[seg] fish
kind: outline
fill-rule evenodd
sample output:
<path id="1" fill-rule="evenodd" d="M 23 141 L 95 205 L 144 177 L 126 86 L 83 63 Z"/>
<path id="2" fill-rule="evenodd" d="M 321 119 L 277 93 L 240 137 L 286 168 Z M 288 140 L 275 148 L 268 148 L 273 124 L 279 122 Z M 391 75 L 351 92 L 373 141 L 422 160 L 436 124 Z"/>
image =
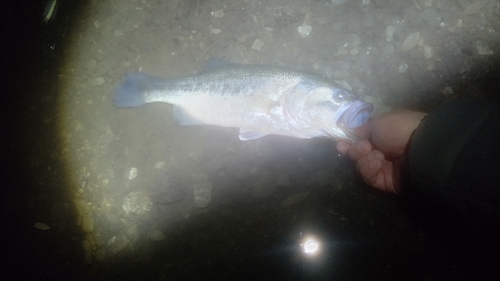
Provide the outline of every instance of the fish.
<path id="1" fill-rule="evenodd" d="M 116 107 L 121 108 L 139 107 L 150 103 L 161 102 L 174 105 L 174 116 L 180 126 L 201 125 L 211 125 L 239 128 L 239 139 L 243 141 L 256 140 L 268 135 L 279 135 L 305 139 L 316 138 L 328 138 L 353 142 L 358 139 L 350 132 L 368 121 L 373 110 L 373 105 L 362 100 L 356 95 L 324 77 L 282 66 L 223 63 L 209 63 L 210 66 L 193 75 L 170 78 L 161 78 L 142 73 L 128 73 L 122 82 L 116 86 L 113 99 Z"/>

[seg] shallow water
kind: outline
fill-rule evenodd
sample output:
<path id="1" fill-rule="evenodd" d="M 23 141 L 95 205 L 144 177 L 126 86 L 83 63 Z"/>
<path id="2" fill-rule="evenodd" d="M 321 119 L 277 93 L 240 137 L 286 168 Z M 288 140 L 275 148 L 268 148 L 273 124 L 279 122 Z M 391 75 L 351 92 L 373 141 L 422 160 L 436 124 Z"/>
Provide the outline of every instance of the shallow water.
<path id="1" fill-rule="evenodd" d="M 499 3 L 495 1 L 449 1 L 441 0 L 389 1 L 250 1 L 106 1 L 70 6 L 62 2 L 58 17 L 42 28 L 36 46 L 39 55 L 27 72 L 34 78 L 25 90 L 35 91 L 31 97 L 23 99 L 21 140 L 13 145 L 23 166 L 23 180 L 30 189 L 22 198 L 24 239 L 35 238 L 25 245 L 36 275 L 45 278 L 56 276 L 102 279 L 245 279 L 262 278 L 364 280 L 375 279 L 393 280 L 467 276 L 451 257 L 404 214 L 396 198 L 371 191 L 356 175 L 354 165 L 336 152 L 334 141 L 323 139 L 303 140 L 274 136 L 247 142 L 239 142 L 237 130 L 206 126 L 180 127 L 175 122 L 170 104 L 154 104 L 132 109 L 117 109 L 112 104 L 114 89 L 128 71 L 139 71 L 162 77 L 190 75 L 200 69 L 208 58 L 220 58 L 237 63 L 284 65 L 317 73 L 336 81 L 375 105 L 377 113 L 400 107 L 429 110 L 446 101 L 459 97 L 483 98 L 481 85 L 495 69 L 500 34 Z M 319 239 L 321 253 L 313 258 L 303 254 L 300 245 L 309 234 Z M 50 227 L 45 230 L 31 227 L 38 222 Z"/>

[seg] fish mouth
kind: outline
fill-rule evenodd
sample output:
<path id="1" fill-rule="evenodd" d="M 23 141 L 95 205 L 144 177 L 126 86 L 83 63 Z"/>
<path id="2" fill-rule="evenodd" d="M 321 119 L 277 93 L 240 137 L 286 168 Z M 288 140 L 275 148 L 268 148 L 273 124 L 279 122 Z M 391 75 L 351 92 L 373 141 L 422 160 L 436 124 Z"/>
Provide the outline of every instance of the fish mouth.
<path id="1" fill-rule="evenodd" d="M 350 131 L 365 124 L 369 119 L 373 111 L 374 107 L 372 104 L 368 103 L 358 100 L 349 105 L 346 106 L 336 122 L 337 126 L 345 130 Z"/>

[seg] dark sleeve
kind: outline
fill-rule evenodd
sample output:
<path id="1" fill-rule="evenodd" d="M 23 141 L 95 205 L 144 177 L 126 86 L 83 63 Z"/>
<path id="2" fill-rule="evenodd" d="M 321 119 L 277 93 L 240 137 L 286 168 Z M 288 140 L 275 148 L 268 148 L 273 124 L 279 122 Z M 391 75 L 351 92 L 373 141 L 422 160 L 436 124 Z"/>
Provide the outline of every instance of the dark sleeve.
<path id="1" fill-rule="evenodd" d="M 402 189 L 402 197 L 420 218 L 437 231 L 454 238 L 458 241 L 474 239 L 495 239 L 487 242 L 498 244 L 500 223 L 500 103 L 489 101 L 455 100 L 439 107 L 424 118 L 414 133 L 408 149 L 406 168 L 406 181 Z"/>

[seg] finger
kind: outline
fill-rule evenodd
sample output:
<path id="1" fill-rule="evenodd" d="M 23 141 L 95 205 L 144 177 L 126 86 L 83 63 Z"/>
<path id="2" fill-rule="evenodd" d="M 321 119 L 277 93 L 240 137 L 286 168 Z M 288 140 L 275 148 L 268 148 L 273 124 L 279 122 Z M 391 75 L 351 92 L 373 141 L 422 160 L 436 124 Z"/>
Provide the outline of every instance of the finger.
<path id="1" fill-rule="evenodd" d="M 382 166 L 382 168 L 376 183 L 373 186 L 387 192 L 392 192 L 390 193 L 398 194 L 398 192 L 396 189 L 393 179 L 393 175 L 394 171 L 393 164 L 392 162 L 383 161 Z"/>
<path id="2" fill-rule="evenodd" d="M 372 121 L 370 120 L 362 126 L 356 128 L 352 130 L 352 132 L 353 134 L 361 139 L 370 139 L 371 127 L 373 126 L 371 125 Z"/>
<path id="3" fill-rule="evenodd" d="M 368 184 L 375 187 L 380 188 L 379 186 L 375 186 L 380 184 L 380 176 L 384 176 L 381 173 L 382 168 L 384 159 L 384 155 L 378 150 L 373 150 L 368 154 L 360 158 L 357 162 L 357 167 L 362 177 L 365 181 Z"/>
<path id="4" fill-rule="evenodd" d="M 352 160 L 356 161 L 362 157 L 366 155 L 372 151 L 372 145 L 366 140 L 361 140 L 351 145 L 348 149 L 347 153 Z"/>
<path id="5" fill-rule="evenodd" d="M 339 153 L 344 155 L 348 153 L 347 152 L 351 144 L 348 143 L 343 141 L 338 141 L 336 145 L 336 147 Z"/>

